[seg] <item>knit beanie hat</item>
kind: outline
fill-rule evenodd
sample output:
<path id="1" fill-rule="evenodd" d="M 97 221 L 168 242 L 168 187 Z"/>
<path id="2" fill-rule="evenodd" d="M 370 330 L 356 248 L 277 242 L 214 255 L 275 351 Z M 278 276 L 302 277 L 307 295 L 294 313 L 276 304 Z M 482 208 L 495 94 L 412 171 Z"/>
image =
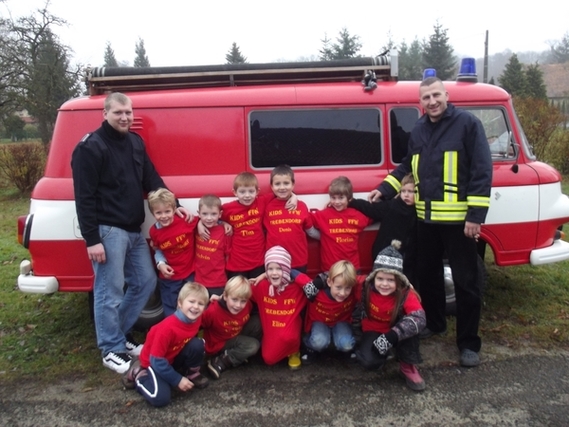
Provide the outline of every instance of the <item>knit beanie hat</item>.
<path id="1" fill-rule="evenodd" d="M 403 258 L 401 254 L 398 250 L 401 246 L 401 242 L 397 240 L 393 240 L 390 246 L 383 249 L 377 256 L 373 265 L 373 271 L 368 277 L 368 279 L 375 276 L 378 272 L 383 272 L 393 274 L 400 278 L 406 286 L 411 286 L 407 278 L 403 272 Z"/>
<path id="2" fill-rule="evenodd" d="M 279 264 L 282 270 L 283 274 L 282 278 L 281 285 L 277 287 L 277 291 L 280 292 L 290 283 L 291 278 L 290 274 L 291 270 L 291 257 L 289 253 L 286 249 L 281 246 L 274 246 L 267 250 L 265 257 L 265 269 L 267 269 L 269 263 L 275 263 Z M 269 287 L 269 295 L 274 296 L 274 286 Z"/>

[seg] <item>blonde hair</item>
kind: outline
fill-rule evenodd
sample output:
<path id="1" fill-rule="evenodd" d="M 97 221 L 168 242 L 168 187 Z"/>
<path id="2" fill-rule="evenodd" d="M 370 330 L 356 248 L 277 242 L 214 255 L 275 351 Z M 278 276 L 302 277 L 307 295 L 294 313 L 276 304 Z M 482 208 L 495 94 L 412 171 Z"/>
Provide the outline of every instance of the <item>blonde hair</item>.
<path id="1" fill-rule="evenodd" d="M 330 269 L 328 273 L 328 279 L 333 282 L 335 278 L 340 277 L 342 278 L 346 286 L 352 287 L 356 284 L 357 276 L 356 270 L 354 266 L 351 262 L 345 260 L 341 260 L 333 264 Z"/>
<path id="2" fill-rule="evenodd" d="M 112 102 L 116 102 L 122 105 L 127 105 L 132 104 L 131 100 L 129 97 L 122 93 L 118 92 L 114 92 L 109 94 L 106 98 L 104 102 L 104 110 L 108 112 L 110 110 Z"/>
<path id="3" fill-rule="evenodd" d="M 257 189 L 259 189 L 258 179 L 253 173 L 249 172 L 240 172 L 235 178 L 233 184 L 233 189 L 236 190 L 240 187 L 253 187 L 253 186 Z"/>
<path id="4" fill-rule="evenodd" d="M 179 292 L 178 297 L 178 303 L 181 304 L 188 296 L 193 295 L 197 298 L 202 300 L 205 306 L 209 301 L 209 295 L 208 291 L 206 287 L 196 282 L 186 282 L 182 287 Z"/>
<path id="5" fill-rule="evenodd" d="M 215 195 L 211 194 L 206 194 L 200 198 L 198 205 L 198 210 L 202 208 L 204 206 L 208 208 L 214 208 L 216 207 L 221 210 L 222 203 L 219 197 Z"/>
<path id="6" fill-rule="evenodd" d="M 415 185 L 415 182 L 414 177 L 412 173 L 407 173 L 409 174 L 405 175 L 401 181 L 401 187 L 402 187 L 408 184 L 412 184 Z"/>
<path id="7" fill-rule="evenodd" d="M 148 195 L 148 203 L 150 211 L 153 213 L 155 208 L 158 204 L 162 204 L 166 206 L 171 207 L 174 211 L 176 208 L 176 198 L 174 194 L 170 191 L 164 188 L 160 188 L 155 191 L 150 192 Z"/>
<path id="8" fill-rule="evenodd" d="M 233 296 L 240 299 L 248 299 L 252 296 L 252 291 L 251 286 L 249 282 L 245 277 L 241 275 L 237 275 L 229 279 L 226 284 L 223 293 L 225 297 Z"/>
<path id="9" fill-rule="evenodd" d="M 341 196 L 346 196 L 349 201 L 353 198 L 353 187 L 351 181 L 347 177 L 343 176 L 339 176 L 331 181 L 329 188 L 329 195 L 332 196 L 336 195 Z"/>

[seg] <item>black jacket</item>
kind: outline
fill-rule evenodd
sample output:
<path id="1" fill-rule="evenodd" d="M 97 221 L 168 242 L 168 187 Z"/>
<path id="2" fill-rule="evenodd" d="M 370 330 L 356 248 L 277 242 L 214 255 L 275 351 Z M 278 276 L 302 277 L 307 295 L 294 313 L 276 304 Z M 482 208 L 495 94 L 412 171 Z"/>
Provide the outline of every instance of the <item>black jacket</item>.
<path id="1" fill-rule="evenodd" d="M 98 230 L 99 225 L 115 226 L 130 232 L 139 232 L 145 216 L 144 203 L 144 193 L 166 186 L 156 171 L 146 152 L 142 138 L 136 133 L 121 134 L 104 121 L 101 127 L 91 134 L 86 135 L 73 151 L 71 164 L 73 172 L 74 190 L 77 213 L 81 232 L 89 247 L 101 242 Z"/>

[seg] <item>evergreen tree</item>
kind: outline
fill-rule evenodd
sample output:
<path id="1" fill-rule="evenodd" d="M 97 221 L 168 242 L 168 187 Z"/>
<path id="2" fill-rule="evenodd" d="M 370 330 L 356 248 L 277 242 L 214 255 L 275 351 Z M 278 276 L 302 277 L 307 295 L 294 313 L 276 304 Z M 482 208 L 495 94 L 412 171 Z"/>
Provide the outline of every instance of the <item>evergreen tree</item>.
<path id="1" fill-rule="evenodd" d="M 513 96 L 525 96 L 527 93 L 527 80 L 521 64 L 516 54 L 513 53 L 503 72 L 498 78 L 499 86 L 508 92 Z"/>
<path id="2" fill-rule="evenodd" d="M 228 64 L 240 64 L 247 63 L 247 58 L 242 55 L 239 48 L 235 42 L 233 42 L 231 48 L 228 52 L 225 57 L 227 65 Z"/>
<path id="3" fill-rule="evenodd" d="M 569 61 L 569 32 L 566 32 L 561 41 L 551 46 L 551 58 L 552 62 L 557 63 L 564 63 Z"/>
<path id="4" fill-rule="evenodd" d="M 114 51 L 111 46 L 110 42 L 107 41 L 104 56 L 104 66 L 107 67 L 117 67 L 119 66 L 115 56 Z"/>
<path id="5" fill-rule="evenodd" d="M 358 53 L 362 46 L 357 35 L 351 36 L 346 28 L 343 28 L 336 39 L 337 43 L 333 44 L 332 49 L 332 59 L 344 59 L 358 57 Z"/>
<path id="6" fill-rule="evenodd" d="M 428 68 L 432 68 L 436 69 L 437 77 L 443 80 L 448 80 L 454 78 L 456 71 L 456 59 L 454 56 L 454 51 L 449 42 L 449 38 L 447 34 L 448 29 L 443 29 L 441 24 L 437 22 L 434 27 L 434 33 L 429 37 L 428 41 L 424 44 L 423 57 L 423 69 Z"/>
<path id="7" fill-rule="evenodd" d="M 150 67 L 150 63 L 144 46 L 144 42 L 139 36 L 139 38 L 135 46 L 135 52 L 134 67 L 142 68 L 143 67 Z"/>
<path id="8" fill-rule="evenodd" d="M 332 50 L 331 39 L 328 38 L 326 32 L 324 38 L 324 39 L 321 40 L 322 44 L 322 48 L 319 51 L 320 54 L 319 59 L 322 61 L 329 61 L 333 59 L 333 54 Z"/>
<path id="9" fill-rule="evenodd" d="M 423 69 L 422 65 L 423 47 L 417 38 L 415 38 L 409 47 L 404 41 L 401 45 L 401 48 L 399 54 L 399 80 L 421 80 Z"/>
<path id="10" fill-rule="evenodd" d="M 378 54 L 378 56 L 388 53 L 393 49 L 396 48 L 396 44 L 394 40 L 393 39 L 391 31 L 389 30 L 387 34 L 388 39 L 386 44 L 382 46 Z"/>
<path id="11" fill-rule="evenodd" d="M 527 90 L 525 95 L 532 98 L 542 99 L 547 100 L 547 92 L 545 84 L 543 78 L 543 73 L 539 67 L 537 61 L 535 64 L 529 65 L 525 71 Z"/>
<path id="12" fill-rule="evenodd" d="M 496 85 L 495 81 L 493 76 L 492 76 L 489 81 L 488 83 L 492 85 Z"/>

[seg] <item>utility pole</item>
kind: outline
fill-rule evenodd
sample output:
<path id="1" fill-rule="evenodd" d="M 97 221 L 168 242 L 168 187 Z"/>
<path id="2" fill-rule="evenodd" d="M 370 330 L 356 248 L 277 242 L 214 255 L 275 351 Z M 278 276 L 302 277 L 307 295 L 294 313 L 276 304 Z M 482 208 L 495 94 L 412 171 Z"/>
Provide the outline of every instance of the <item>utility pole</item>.
<path id="1" fill-rule="evenodd" d="M 487 29 L 486 31 L 485 44 L 484 56 L 483 77 L 483 83 L 487 83 L 488 81 L 488 43 L 489 33 Z"/>

